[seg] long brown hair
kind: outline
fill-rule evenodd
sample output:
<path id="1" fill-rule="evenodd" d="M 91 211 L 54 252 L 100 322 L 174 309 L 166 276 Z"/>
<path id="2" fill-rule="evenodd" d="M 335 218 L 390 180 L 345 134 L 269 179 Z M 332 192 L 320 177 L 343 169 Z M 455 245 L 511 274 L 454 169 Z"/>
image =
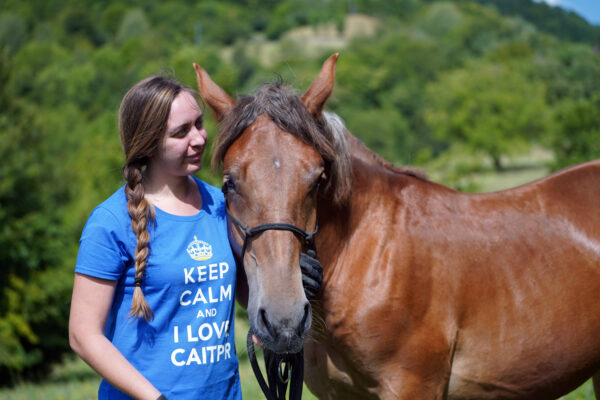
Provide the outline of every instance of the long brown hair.
<path id="1" fill-rule="evenodd" d="M 148 321 L 153 320 L 153 313 L 146 301 L 141 287 L 143 280 L 150 250 L 150 235 L 148 229 L 149 224 L 154 218 L 154 207 L 144 198 L 144 170 L 151 158 L 155 156 L 166 131 L 171 105 L 175 97 L 183 90 L 188 90 L 186 87 L 171 79 L 160 76 L 151 76 L 134 85 L 124 96 L 119 111 L 119 128 L 121 143 L 125 156 L 125 162 L 123 172 L 126 183 L 127 208 L 132 221 L 131 226 L 136 236 L 135 265 L 135 286 L 130 317 L 142 317 Z"/>

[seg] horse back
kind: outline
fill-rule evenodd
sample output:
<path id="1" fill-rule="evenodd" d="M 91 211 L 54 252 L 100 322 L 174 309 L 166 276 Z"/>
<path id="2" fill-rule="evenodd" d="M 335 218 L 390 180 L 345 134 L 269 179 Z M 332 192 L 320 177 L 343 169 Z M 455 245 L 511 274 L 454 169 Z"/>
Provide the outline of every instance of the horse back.
<path id="1" fill-rule="evenodd" d="M 600 222 L 600 209 L 599 205 L 600 193 L 600 159 L 564 169 L 542 180 L 532 183 L 536 187 L 545 195 L 545 204 L 551 215 L 563 215 L 577 225 L 587 227 L 587 231 L 596 238 L 600 238 L 600 229 L 596 228 Z"/>

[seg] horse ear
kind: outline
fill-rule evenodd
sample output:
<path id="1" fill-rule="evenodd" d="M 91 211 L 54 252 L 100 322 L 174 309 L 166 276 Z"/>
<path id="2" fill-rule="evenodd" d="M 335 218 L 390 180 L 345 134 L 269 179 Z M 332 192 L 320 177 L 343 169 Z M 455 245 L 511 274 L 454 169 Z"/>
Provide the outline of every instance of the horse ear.
<path id="1" fill-rule="evenodd" d="M 204 101 L 210 106 L 217 120 L 221 121 L 224 116 L 233 106 L 235 102 L 225 91 L 214 82 L 212 80 L 209 75 L 205 70 L 195 63 L 193 63 L 194 70 L 195 68 L 199 92 Z"/>
<path id="2" fill-rule="evenodd" d="M 320 117 L 322 110 L 327 99 L 330 95 L 333 89 L 335 77 L 335 68 L 339 53 L 335 53 L 326 60 L 323 65 L 321 71 L 316 79 L 301 98 L 301 100 L 311 114 L 316 117 Z"/>

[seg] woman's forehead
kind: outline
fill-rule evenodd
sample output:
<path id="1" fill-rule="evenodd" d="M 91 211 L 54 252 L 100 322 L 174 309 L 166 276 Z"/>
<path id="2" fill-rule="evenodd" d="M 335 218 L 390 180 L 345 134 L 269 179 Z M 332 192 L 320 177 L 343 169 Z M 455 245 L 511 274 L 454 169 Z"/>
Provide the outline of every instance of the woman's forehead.
<path id="1" fill-rule="evenodd" d="M 182 91 L 176 96 L 171 105 L 168 123 L 169 128 L 175 127 L 184 123 L 195 120 L 202 112 L 195 98 L 191 94 L 186 91 Z"/>

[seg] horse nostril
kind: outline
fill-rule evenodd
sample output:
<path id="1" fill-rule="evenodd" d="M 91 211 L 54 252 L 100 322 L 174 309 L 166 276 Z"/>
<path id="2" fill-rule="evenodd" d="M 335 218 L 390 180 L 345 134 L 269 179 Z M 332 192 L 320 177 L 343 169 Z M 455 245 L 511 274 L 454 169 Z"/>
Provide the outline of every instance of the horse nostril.
<path id="1" fill-rule="evenodd" d="M 259 311 L 259 316 L 260 314 L 261 321 L 268 332 L 274 337 L 275 333 L 273 328 L 267 317 L 266 310 L 262 307 Z"/>
<path id="2" fill-rule="evenodd" d="M 304 314 L 302 319 L 299 325 L 298 326 L 298 332 L 297 332 L 299 336 L 302 336 L 306 329 L 307 331 L 310 326 L 310 321 L 309 323 L 308 320 L 311 311 L 310 306 L 311 305 L 307 302 L 304 307 Z M 308 327 L 307 325 L 306 327 L 307 323 L 308 322 Z"/>

